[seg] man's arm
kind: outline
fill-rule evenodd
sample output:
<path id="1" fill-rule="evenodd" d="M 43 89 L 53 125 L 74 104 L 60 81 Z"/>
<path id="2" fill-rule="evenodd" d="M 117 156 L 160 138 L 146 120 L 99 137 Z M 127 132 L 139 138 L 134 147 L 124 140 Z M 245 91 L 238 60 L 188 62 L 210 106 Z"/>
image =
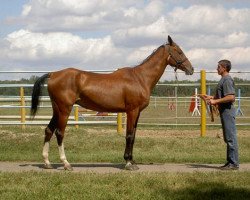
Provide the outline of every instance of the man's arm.
<path id="1" fill-rule="evenodd" d="M 235 95 L 231 94 L 229 95 L 228 95 L 222 98 L 216 99 L 209 99 L 208 102 L 209 104 L 214 105 L 223 103 L 234 102 L 235 100 Z"/>

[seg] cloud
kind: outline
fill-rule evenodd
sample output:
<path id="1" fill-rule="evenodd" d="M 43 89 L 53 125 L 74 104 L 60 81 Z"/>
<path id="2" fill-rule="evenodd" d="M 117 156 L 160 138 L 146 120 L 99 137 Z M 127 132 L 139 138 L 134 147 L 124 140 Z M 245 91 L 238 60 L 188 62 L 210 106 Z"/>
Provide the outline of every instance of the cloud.
<path id="1" fill-rule="evenodd" d="M 216 8 L 206 5 L 196 5 L 185 8 L 177 7 L 170 12 L 164 15 L 162 15 L 151 23 L 146 23 L 131 27 L 127 27 L 122 29 L 118 29 L 113 33 L 112 37 L 116 45 L 123 45 L 132 47 L 137 46 L 149 45 L 153 42 L 157 43 L 163 40 L 169 34 L 181 41 L 184 41 L 184 48 L 218 48 L 222 46 L 228 48 L 235 47 L 235 45 L 248 47 L 250 43 L 250 38 L 249 34 L 250 30 L 250 25 L 247 21 L 250 15 L 250 9 L 226 9 L 221 6 L 217 6 Z"/>
<path id="2" fill-rule="evenodd" d="M 74 0 L 70 1 L 64 0 L 48 0 L 38 1 L 32 0 L 23 7 L 22 18 L 27 27 L 26 28 L 33 31 L 62 31 L 76 30 L 80 31 L 107 30 L 113 30 L 119 27 L 130 27 L 136 24 L 148 22 L 150 23 L 161 14 L 164 7 L 164 2 L 159 0 L 151 1 L 147 4 L 146 4 L 141 0 L 135 2 L 131 0 L 127 1 L 115 1 L 101 0 L 103 1 L 95 0 L 91 1 L 83 0 Z"/>
<path id="3" fill-rule="evenodd" d="M 235 6 L 241 1 L 206 1 L 172 1 L 155 0 L 147 1 L 141 0 L 135 1 L 131 0 L 121 1 L 95 0 L 91 1 L 81 0 L 30 0 L 23 8 L 20 18 L 11 18 L 11 22 L 22 22 L 22 29 L 13 32 L 0 39 L 1 48 L 0 53 L 0 63 L 27 66 L 31 65 L 43 68 L 50 66 L 57 67 L 74 66 L 85 69 L 113 69 L 123 66 L 133 66 L 143 61 L 155 49 L 166 41 L 167 35 L 171 35 L 174 40 L 181 46 L 197 70 L 204 68 L 208 70 L 215 70 L 218 60 L 226 58 L 232 61 L 238 69 L 245 69 L 250 63 L 249 55 L 250 37 L 250 7 Z"/>
<path id="4" fill-rule="evenodd" d="M 119 55 L 111 40 L 109 36 L 99 39 L 83 39 L 78 36 L 74 35 L 70 33 L 59 32 L 55 33 L 37 33 L 31 32 L 27 30 L 20 30 L 10 34 L 6 37 L 4 41 L 5 47 L 0 50 L 2 60 L 9 59 L 17 62 L 26 63 L 34 63 L 39 66 L 40 65 L 48 64 L 55 65 L 70 65 L 74 64 L 79 65 L 91 65 L 89 68 L 94 66 L 91 64 L 95 64 L 100 67 L 102 65 L 106 63 L 104 58 L 114 54 L 118 58 Z"/>
<path id="5" fill-rule="evenodd" d="M 222 59 L 226 59 L 231 60 L 231 61 L 235 67 L 236 68 L 233 69 L 237 71 L 247 69 L 245 68 L 249 66 L 250 61 L 250 57 L 245 55 L 250 55 L 250 47 L 245 48 L 243 47 L 234 47 L 236 48 L 224 49 L 226 48 L 216 49 L 193 49 L 187 52 L 187 55 L 193 64 L 194 65 L 195 65 L 197 70 L 204 69 L 211 70 L 215 70 L 217 65 L 217 62 Z"/>
<path id="6" fill-rule="evenodd" d="M 169 32 L 167 29 L 165 19 L 164 17 L 160 17 L 159 19 L 154 22 L 150 24 L 140 26 L 127 29 L 120 29 L 114 32 L 112 36 L 113 40 L 114 40 L 115 44 L 123 46 L 132 47 L 149 45 L 149 44 L 153 45 L 154 44 L 163 44 L 165 41 L 167 37 L 167 32 Z"/>
<path id="7" fill-rule="evenodd" d="M 250 25 L 248 22 L 250 13 L 250 9 L 227 9 L 221 6 L 214 7 L 206 5 L 194 5 L 196 6 L 191 6 L 186 9 L 178 7 L 176 8 L 168 15 L 171 27 L 174 32 L 181 33 L 192 33 L 196 35 L 199 34 L 208 34 L 206 35 L 215 34 L 222 35 L 228 32 L 233 32 L 241 30 L 241 31 L 246 32 L 244 31 L 250 32 Z"/>

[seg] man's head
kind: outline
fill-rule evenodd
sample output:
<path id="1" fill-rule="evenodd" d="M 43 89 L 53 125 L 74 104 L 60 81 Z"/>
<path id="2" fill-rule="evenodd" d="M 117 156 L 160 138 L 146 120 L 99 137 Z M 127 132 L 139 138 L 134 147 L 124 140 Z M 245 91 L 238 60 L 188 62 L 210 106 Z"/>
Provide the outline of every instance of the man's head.
<path id="1" fill-rule="evenodd" d="M 220 60 L 218 63 L 218 68 L 220 66 L 224 68 L 225 68 L 225 69 L 228 73 L 231 69 L 231 62 L 228 60 Z"/>

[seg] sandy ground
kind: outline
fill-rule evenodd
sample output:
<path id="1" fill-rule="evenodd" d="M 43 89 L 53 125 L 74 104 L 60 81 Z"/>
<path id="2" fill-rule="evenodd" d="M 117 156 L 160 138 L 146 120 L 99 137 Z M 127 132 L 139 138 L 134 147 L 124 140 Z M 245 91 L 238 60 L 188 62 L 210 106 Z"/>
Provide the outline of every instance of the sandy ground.
<path id="1" fill-rule="evenodd" d="M 131 173 L 146 172 L 144 173 L 155 172 L 170 172 L 174 173 L 181 172 L 187 172 L 191 173 L 198 172 L 215 172 L 221 171 L 218 164 L 138 164 L 139 170 L 134 171 Z M 0 162 L 0 172 L 25 172 L 29 171 L 29 172 L 33 171 L 40 172 L 64 172 L 63 164 L 53 164 L 53 169 L 44 169 L 42 163 L 18 162 Z M 124 168 L 124 164 L 100 163 L 79 163 L 75 164 L 72 164 L 73 169 L 72 173 L 78 172 L 83 173 L 98 173 L 102 174 L 107 173 L 123 173 L 127 171 Z M 245 164 L 241 164 L 239 171 L 250 171 L 250 163 Z"/>

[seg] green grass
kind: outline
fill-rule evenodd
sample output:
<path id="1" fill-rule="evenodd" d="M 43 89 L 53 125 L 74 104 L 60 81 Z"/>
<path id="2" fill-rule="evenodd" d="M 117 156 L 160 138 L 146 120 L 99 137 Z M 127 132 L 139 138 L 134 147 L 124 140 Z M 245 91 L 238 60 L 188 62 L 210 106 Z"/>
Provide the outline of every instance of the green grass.
<path id="1" fill-rule="evenodd" d="M 250 193 L 250 172 L 237 172 L 233 171 L 227 172 L 162 173 L 138 173 L 124 171 L 114 174 L 102 174 L 59 171 L 55 173 L 47 172 L 22 172 L 16 173 L 4 172 L 0 172 L 0 199 L 61 199 L 59 200 L 70 199 L 100 199 L 104 200 L 117 199 L 143 199 L 147 200 L 176 199 L 200 199 L 204 200 L 209 199 L 233 199 L 249 199 Z M 140 128 L 137 133 L 134 149 L 134 158 L 139 163 L 224 163 L 226 147 L 222 139 L 217 138 L 216 135 L 221 130 L 215 129 L 208 130 L 207 137 L 201 139 L 198 129 L 191 130 L 181 129 L 167 129 L 154 127 L 150 129 Z M 124 163 L 123 156 L 125 141 L 124 135 L 117 135 L 115 128 L 105 127 L 80 126 L 78 130 L 73 127 L 68 127 L 66 132 L 65 143 L 65 149 L 68 160 L 72 163 L 99 162 Z M 0 161 L 34 161 L 42 163 L 42 158 L 41 153 L 43 144 L 44 126 L 27 126 L 25 130 L 21 131 L 20 127 L 8 126 L 2 126 L 0 129 Z M 241 163 L 250 162 L 249 154 L 250 150 L 250 135 L 247 130 L 239 130 L 240 157 Z M 60 162 L 55 136 L 51 142 L 50 159 L 52 163 Z"/>
<path id="2" fill-rule="evenodd" d="M 168 130 L 162 129 L 138 129 L 134 146 L 134 159 L 139 163 L 225 163 L 226 147 L 223 140 L 216 137 L 216 134 L 220 132 L 218 129 L 208 130 L 208 136 L 203 138 L 199 136 L 199 130 L 175 130 L 177 129 Z M 117 135 L 115 127 L 111 128 L 103 127 L 88 127 L 82 126 L 77 130 L 72 126 L 67 128 L 64 141 L 66 155 L 69 161 L 73 163 L 82 162 L 100 162 L 123 163 L 123 156 L 125 145 L 125 135 Z M 42 158 L 41 154 L 43 145 L 44 135 L 44 127 L 36 126 L 29 126 L 22 132 L 19 127 L 2 126 L 0 132 L 0 161 L 31 161 L 42 162 Z M 250 134 L 243 130 L 239 132 L 239 145 L 240 159 L 241 163 L 250 162 L 249 151 L 250 153 Z M 60 162 L 57 145 L 55 136 L 51 139 L 50 159 L 52 163 Z"/>
<path id="3" fill-rule="evenodd" d="M 183 199 L 189 200 L 198 199 L 206 200 L 214 199 L 218 200 L 222 199 L 233 200 L 242 199 L 240 200 L 249 199 L 250 193 L 250 172 L 230 172 L 192 173 L 136 173 L 124 172 L 116 174 L 95 174 L 89 173 L 85 174 L 77 173 L 48 173 L 25 172 L 21 173 L 0 173 L 0 182 L 5 183 L 0 185 L 0 198 L 3 199 L 58 199 L 62 200 L 71 199 L 85 199 L 92 200 L 100 199 L 104 200 L 117 199 L 123 200 L 124 199 L 152 200 Z"/>

